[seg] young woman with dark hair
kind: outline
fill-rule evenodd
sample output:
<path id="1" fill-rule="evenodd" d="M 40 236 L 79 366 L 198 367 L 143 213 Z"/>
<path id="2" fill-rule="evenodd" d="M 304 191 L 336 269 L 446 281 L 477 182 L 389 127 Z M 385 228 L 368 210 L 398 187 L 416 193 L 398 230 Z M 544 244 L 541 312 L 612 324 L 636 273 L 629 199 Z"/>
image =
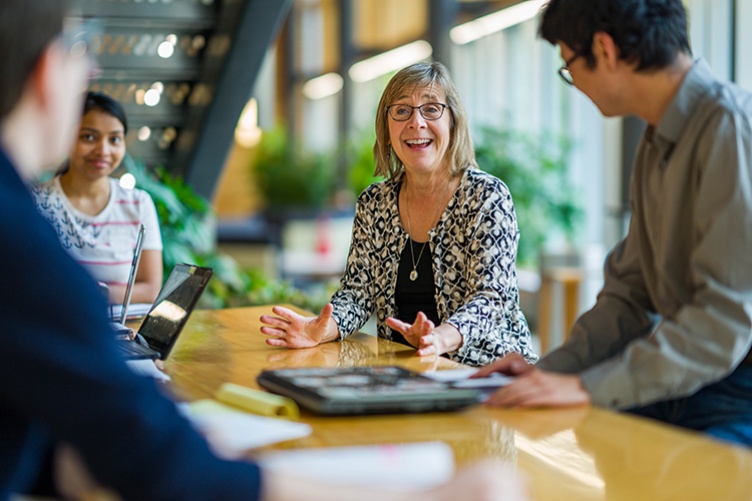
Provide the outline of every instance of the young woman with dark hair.
<path id="1" fill-rule="evenodd" d="M 140 224 L 145 225 L 144 246 L 131 301 L 138 303 L 151 303 L 160 289 L 163 277 L 162 244 L 155 207 L 149 195 L 142 190 L 123 188 L 111 175 L 121 163 L 126 152 L 125 137 L 128 129 L 127 118 L 122 106 L 117 101 L 102 93 L 90 92 L 85 97 L 82 120 L 68 162 L 59 175 L 33 190 L 39 209 L 54 227 L 63 246 L 99 281 L 109 287 L 109 299 L 113 304 L 122 302 Z"/>

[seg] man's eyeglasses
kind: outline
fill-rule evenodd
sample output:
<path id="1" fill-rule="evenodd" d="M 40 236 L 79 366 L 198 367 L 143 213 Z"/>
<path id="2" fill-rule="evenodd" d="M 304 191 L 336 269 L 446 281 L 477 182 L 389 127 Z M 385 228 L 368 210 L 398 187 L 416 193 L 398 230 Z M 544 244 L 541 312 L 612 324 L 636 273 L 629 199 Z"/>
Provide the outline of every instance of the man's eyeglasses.
<path id="1" fill-rule="evenodd" d="M 559 68 L 558 73 L 561 78 L 569 85 L 574 85 L 574 81 L 569 68 L 574 61 L 582 55 L 576 52 L 572 57 L 565 61 L 563 65 Z"/>
<path id="2" fill-rule="evenodd" d="M 387 111 L 393 120 L 398 121 L 406 121 L 410 119 L 415 109 L 418 109 L 422 117 L 427 120 L 436 120 L 442 117 L 445 108 L 447 108 L 447 105 L 442 103 L 426 103 L 419 106 L 412 106 L 405 104 L 395 104 L 387 106 Z"/>
<path id="3" fill-rule="evenodd" d="M 100 22 L 92 19 L 83 20 L 68 18 L 65 22 L 63 31 L 59 35 L 58 39 L 68 51 L 73 58 L 86 58 L 91 64 L 96 65 L 95 54 L 97 50 L 97 45 L 101 39 L 102 28 Z"/>

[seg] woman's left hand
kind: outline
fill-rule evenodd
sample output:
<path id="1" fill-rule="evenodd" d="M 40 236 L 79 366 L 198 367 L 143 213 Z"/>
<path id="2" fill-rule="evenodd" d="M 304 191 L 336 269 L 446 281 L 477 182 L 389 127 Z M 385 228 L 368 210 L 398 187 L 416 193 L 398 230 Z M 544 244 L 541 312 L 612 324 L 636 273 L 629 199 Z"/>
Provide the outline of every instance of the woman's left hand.
<path id="1" fill-rule="evenodd" d="M 433 323 L 423 312 L 419 312 L 414 323 L 409 324 L 392 317 L 386 319 L 387 326 L 399 332 L 404 336 L 406 341 L 416 348 L 418 356 L 439 355 L 455 350 L 461 346 L 462 340 L 461 335 L 452 325 L 444 324 L 436 328 Z"/>

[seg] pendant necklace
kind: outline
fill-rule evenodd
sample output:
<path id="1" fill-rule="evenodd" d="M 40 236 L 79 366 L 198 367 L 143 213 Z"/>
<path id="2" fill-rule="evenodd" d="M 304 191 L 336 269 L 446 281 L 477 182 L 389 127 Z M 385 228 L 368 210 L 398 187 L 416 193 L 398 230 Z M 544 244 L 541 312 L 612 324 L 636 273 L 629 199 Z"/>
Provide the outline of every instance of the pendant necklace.
<path id="1" fill-rule="evenodd" d="M 414 282 L 418 277 L 417 266 L 419 263 L 428 240 L 425 241 L 422 245 L 417 260 L 415 258 L 413 246 L 413 241 L 411 235 L 411 225 L 409 213 L 409 205 L 407 189 L 405 185 L 405 197 L 406 213 L 408 225 L 409 241 L 412 265 L 413 268 L 409 275 L 410 280 Z M 444 191 L 440 200 L 438 207 L 438 211 L 433 220 L 437 223 L 442 211 L 443 202 L 445 197 L 452 182 L 451 176 Z M 435 224 L 430 227 L 433 228 Z"/>

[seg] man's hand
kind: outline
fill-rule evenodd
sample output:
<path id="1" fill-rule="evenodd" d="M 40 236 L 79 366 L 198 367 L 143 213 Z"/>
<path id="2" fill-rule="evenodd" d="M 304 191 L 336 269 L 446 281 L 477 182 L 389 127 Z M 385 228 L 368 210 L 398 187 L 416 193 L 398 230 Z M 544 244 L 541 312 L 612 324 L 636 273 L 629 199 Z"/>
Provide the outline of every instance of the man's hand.
<path id="1" fill-rule="evenodd" d="M 589 404 L 591 400 L 579 376 L 560 374 L 543 371 L 530 364 L 519 353 L 512 353 L 482 368 L 470 377 L 475 378 L 486 377 L 496 372 L 509 376 L 514 376 L 515 380 L 508 385 L 498 390 L 485 402 L 489 405 L 503 407 L 554 407 Z"/>
<path id="2" fill-rule="evenodd" d="M 533 369 L 534 366 L 528 363 L 524 357 L 518 353 L 511 353 L 482 368 L 470 377 L 473 378 L 480 378 L 487 377 L 497 372 L 507 376 L 519 376 Z"/>
<path id="3" fill-rule="evenodd" d="M 530 366 L 528 370 L 521 374 L 510 384 L 496 391 L 487 401 L 487 405 L 505 407 L 555 407 L 579 405 L 586 405 L 591 403 L 590 396 L 583 386 L 581 378 L 576 375 L 567 375 L 548 372 Z"/>

